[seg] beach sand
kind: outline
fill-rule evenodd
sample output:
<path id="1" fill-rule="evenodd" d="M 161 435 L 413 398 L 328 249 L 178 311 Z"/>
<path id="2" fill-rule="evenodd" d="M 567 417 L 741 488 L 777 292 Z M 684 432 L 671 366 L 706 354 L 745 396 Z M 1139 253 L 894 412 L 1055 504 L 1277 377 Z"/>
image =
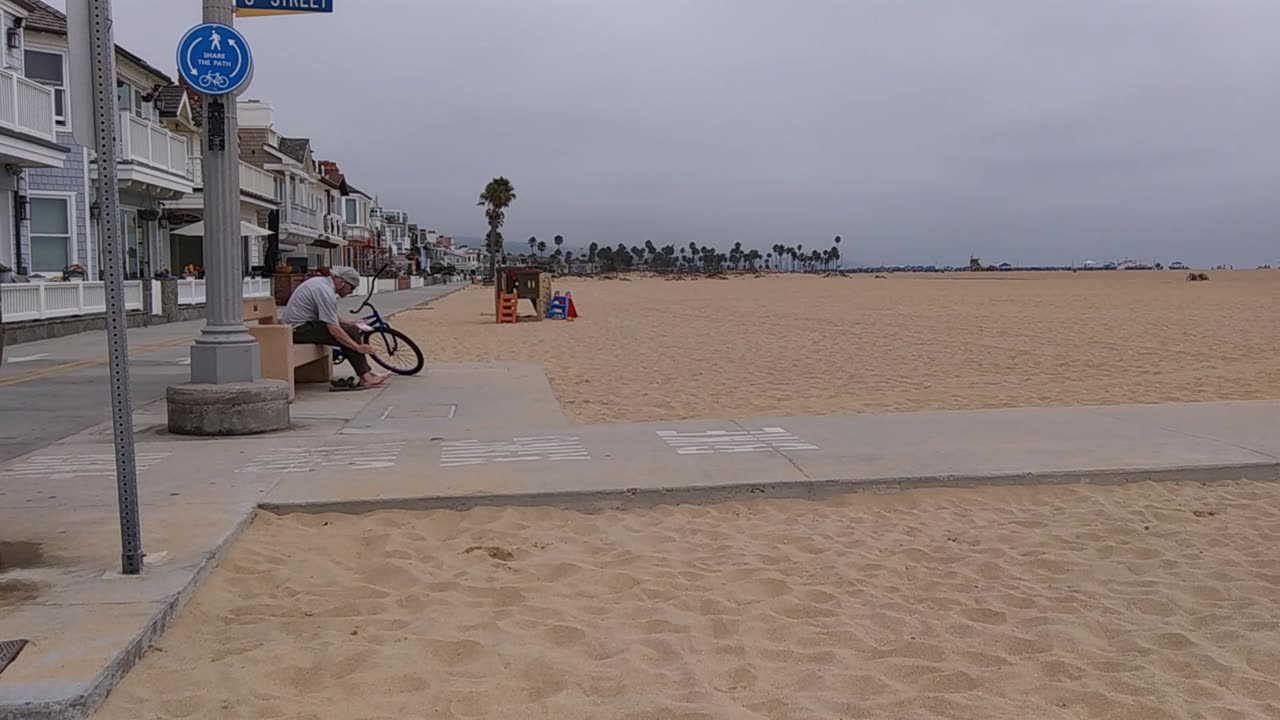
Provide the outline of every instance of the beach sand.
<path id="1" fill-rule="evenodd" d="M 1020 273 L 822 277 L 779 276 L 670 281 L 652 277 L 627 280 L 556 280 L 556 288 L 572 291 L 582 318 L 576 322 L 530 322 L 499 326 L 494 321 L 491 289 L 472 288 L 423 309 L 397 315 L 395 324 L 421 342 L 431 362 L 529 361 L 543 364 L 566 413 L 577 422 L 590 423 L 742 416 L 896 412 L 901 411 L 1280 398 L 1280 271 L 1212 272 L 1209 283 L 1188 283 L 1183 272 L 1158 272 Z"/>
<path id="2" fill-rule="evenodd" d="M 1236 482 L 907 491 L 891 495 L 851 495 L 820 503 L 772 500 L 585 514 L 556 509 L 514 508 L 453 512 L 259 516 L 169 631 L 108 700 L 99 720 L 167 718 L 267 718 L 361 720 L 380 718 L 728 719 L 857 718 L 1055 719 L 1280 718 L 1280 485 Z"/>

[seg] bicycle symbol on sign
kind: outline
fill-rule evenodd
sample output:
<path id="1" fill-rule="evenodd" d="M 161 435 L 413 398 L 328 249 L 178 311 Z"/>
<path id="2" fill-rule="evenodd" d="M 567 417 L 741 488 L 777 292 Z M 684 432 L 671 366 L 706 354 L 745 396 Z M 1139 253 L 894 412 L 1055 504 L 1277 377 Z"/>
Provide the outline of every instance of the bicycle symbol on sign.
<path id="1" fill-rule="evenodd" d="M 220 72 L 213 72 L 201 76 L 199 82 L 202 87 L 207 89 L 212 86 L 221 89 L 225 89 L 229 84 L 229 79 Z"/>

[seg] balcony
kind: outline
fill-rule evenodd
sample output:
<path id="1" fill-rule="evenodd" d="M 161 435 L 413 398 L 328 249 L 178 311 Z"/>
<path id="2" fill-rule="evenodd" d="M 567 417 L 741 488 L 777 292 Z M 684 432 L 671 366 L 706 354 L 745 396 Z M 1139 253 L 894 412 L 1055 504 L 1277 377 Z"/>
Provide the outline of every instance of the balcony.
<path id="1" fill-rule="evenodd" d="M 325 233 L 330 236 L 337 239 L 345 239 L 345 222 L 341 215 L 330 213 L 325 215 L 323 220 L 324 224 L 323 228 Z"/>
<path id="2" fill-rule="evenodd" d="M 358 245 L 371 245 L 375 244 L 376 234 L 372 229 L 366 227 L 346 225 L 344 232 L 344 236 L 349 244 Z"/>
<path id="3" fill-rule="evenodd" d="M 119 117 L 117 153 L 118 179 L 122 188 L 132 189 L 161 199 L 172 200 L 191 193 L 194 189 L 193 178 L 188 162 L 188 143 L 185 137 L 170 132 L 160 126 L 123 111 Z M 96 179 L 96 166 L 93 173 Z"/>
<path id="4" fill-rule="evenodd" d="M 273 208 L 278 204 L 275 198 L 275 176 L 268 172 L 244 162 L 239 162 L 239 178 L 242 201 Z M 198 192 L 203 187 L 203 175 L 202 156 L 191 156 L 188 161 L 194 185 Z M 202 207 L 203 202 L 202 198 L 193 198 L 193 207 Z M 184 207 L 184 203 L 176 203 L 170 206 L 179 208 Z"/>
<path id="5" fill-rule="evenodd" d="M 57 145 L 53 90 L 6 70 L 0 70 L 0 129 L 10 131 L 0 133 L 0 158 L 4 163 L 30 167 L 62 167 L 66 149 Z"/>

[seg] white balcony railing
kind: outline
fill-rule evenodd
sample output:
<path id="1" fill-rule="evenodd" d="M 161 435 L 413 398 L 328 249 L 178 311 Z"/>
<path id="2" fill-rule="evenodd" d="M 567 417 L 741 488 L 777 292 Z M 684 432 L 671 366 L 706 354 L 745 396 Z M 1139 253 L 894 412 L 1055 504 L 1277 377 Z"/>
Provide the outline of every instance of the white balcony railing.
<path id="1" fill-rule="evenodd" d="M 207 300 L 206 291 L 206 281 L 202 279 L 178 279 L 177 283 L 178 297 L 178 305 L 194 305 L 205 304 Z M 268 297 L 272 296 L 271 280 L 267 278 L 243 278 L 243 297 Z"/>
<path id="2" fill-rule="evenodd" d="M 376 238 L 376 234 L 370 228 L 359 226 L 346 225 L 344 231 L 344 237 L 348 242 L 373 244 Z"/>
<path id="3" fill-rule="evenodd" d="M 275 195 L 275 177 L 270 173 L 247 163 L 240 162 L 239 170 L 240 188 L 242 193 L 249 193 L 265 199 L 273 199 Z M 189 162 L 191 176 L 198 188 L 203 183 L 202 156 L 191 156 Z"/>
<path id="4" fill-rule="evenodd" d="M 5 322 L 12 322 L 104 313 L 106 308 L 105 297 L 105 286 L 103 282 L 39 282 L 0 285 L 0 290 L 3 294 L 3 315 Z M 141 281 L 124 281 L 125 306 L 129 311 L 143 308 L 143 290 Z"/>
<path id="5" fill-rule="evenodd" d="M 53 90 L 6 70 L 0 70 L 0 126 L 37 136 L 50 141 L 56 141 L 55 111 Z"/>
<path id="6" fill-rule="evenodd" d="M 324 232 L 334 238 L 341 238 L 345 239 L 345 222 L 341 215 L 330 213 L 324 216 Z"/>
<path id="7" fill-rule="evenodd" d="M 172 133 L 160 126 L 137 117 L 127 112 L 121 112 L 120 117 L 120 160 L 138 163 L 193 179 L 188 161 L 189 152 L 187 139 L 180 135 Z"/>

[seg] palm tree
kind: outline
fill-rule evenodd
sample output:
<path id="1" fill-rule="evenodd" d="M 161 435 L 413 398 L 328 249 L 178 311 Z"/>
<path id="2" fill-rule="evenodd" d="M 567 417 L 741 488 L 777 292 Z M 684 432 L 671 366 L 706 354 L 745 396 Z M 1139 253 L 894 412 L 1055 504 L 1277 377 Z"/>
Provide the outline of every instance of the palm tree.
<path id="1" fill-rule="evenodd" d="M 765 260 L 765 268 L 770 269 L 773 256 L 773 252 L 768 252 L 770 253 L 766 253 Z"/>
<path id="2" fill-rule="evenodd" d="M 536 237 L 532 236 L 528 239 L 528 243 L 530 250 L 530 254 L 536 251 L 537 245 L 537 241 Z"/>
<path id="3" fill-rule="evenodd" d="M 537 248 L 539 255 L 540 260 L 547 248 L 547 245 L 545 241 L 538 241 Z"/>
<path id="4" fill-rule="evenodd" d="M 562 235 L 557 235 L 553 237 L 553 241 L 556 247 L 559 248 L 564 244 L 564 239 Z"/>
<path id="5" fill-rule="evenodd" d="M 505 221 L 505 211 L 517 198 L 512 182 L 504 177 L 500 176 L 491 180 L 480 195 L 478 205 L 485 207 L 485 213 L 489 228 L 486 238 L 486 249 L 489 254 L 489 278 L 493 279 L 496 273 L 496 265 L 498 257 L 503 251 L 503 241 L 500 230 Z"/>

